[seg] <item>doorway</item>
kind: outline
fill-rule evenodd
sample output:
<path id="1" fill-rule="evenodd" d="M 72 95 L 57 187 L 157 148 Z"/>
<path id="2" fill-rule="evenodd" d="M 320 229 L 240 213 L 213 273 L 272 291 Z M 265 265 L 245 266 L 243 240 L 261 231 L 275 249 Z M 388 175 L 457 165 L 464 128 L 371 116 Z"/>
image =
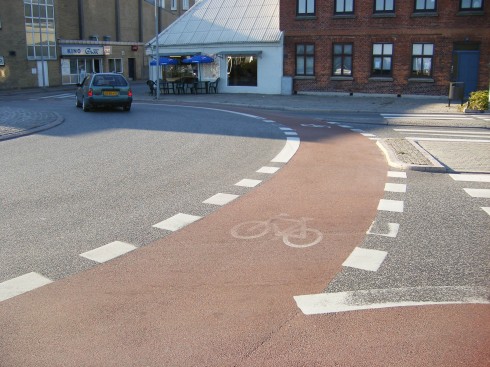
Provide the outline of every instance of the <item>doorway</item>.
<path id="1" fill-rule="evenodd" d="M 130 80 L 134 80 L 136 79 L 135 72 L 135 58 L 128 58 L 128 76 Z"/>
<path id="2" fill-rule="evenodd" d="M 466 43 L 464 44 L 455 44 L 453 54 L 452 80 L 458 82 L 464 82 L 465 88 L 464 94 L 467 99 L 470 93 L 477 90 L 478 86 L 480 55 L 479 44 L 471 43 Z"/>

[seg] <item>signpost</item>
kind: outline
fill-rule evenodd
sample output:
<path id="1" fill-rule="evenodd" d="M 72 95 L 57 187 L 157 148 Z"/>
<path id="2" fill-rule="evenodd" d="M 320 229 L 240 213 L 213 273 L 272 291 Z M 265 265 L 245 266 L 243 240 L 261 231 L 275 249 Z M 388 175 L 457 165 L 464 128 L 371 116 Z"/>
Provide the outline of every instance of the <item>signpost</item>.
<path id="1" fill-rule="evenodd" d="M 158 38 L 159 34 L 158 29 L 158 8 L 162 8 L 163 7 L 161 1 L 162 0 L 144 0 L 147 2 L 154 5 L 155 19 L 155 43 L 156 51 L 155 55 L 157 63 L 157 70 L 156 91 L 156 99 L 159 99 L 160 89 L 160 78 L 159 51 L 159 43 Z"/>

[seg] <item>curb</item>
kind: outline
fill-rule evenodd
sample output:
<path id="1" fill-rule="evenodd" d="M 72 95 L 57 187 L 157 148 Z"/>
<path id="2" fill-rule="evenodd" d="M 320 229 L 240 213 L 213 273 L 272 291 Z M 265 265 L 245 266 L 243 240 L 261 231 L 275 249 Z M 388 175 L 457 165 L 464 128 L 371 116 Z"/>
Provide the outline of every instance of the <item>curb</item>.
<path id="1" fill-rule="evenodd" d="M 375 142 L 378 146 L 385 155 L 387 159 L 389 166 L 395 168 L 403 170 L 408 170 L 429 172 L 442 173 L 448 172 L 447 171 L 446 167 L 441 164 L 432 156 L 419 145 L 412 139 L 405 139 L 409 142 L 427 159 L 431 162 L 432 165 L 420 165 L 412 164 L 400 161 L 397 157 L 395 153 L 388 145 L 385 141 L 387 139 L 382 139 Z"/>
<path id="2" fill-rule="evenodd" d="M 10 134 L 6 134 L 0 135 L 0 141 L 8 140 L 13 139 L 19 137 L 28 135 L 47 130 L 57 126 L 64 122 L 64 117 L 57 113 L 53 112 L 57 117 L 54 121 L 50 122 L 27 129 L 15 132 Z"/>

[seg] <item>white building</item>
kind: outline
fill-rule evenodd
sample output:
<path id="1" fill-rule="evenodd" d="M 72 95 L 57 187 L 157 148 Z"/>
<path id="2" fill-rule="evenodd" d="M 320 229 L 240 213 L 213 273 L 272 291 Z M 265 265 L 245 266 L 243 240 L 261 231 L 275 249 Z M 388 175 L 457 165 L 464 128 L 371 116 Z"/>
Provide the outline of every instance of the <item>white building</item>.
<path id="1" fill-rule="evenodd" d="M 219 93 L 248 93 L 271 94 L 291 93 L 288 81 L 283 82 L 283 35 L 279 28 L 279 0 L 200 0 L 183 15 L 158 35 L 159 55 L 178 59 L 181 63 L 184 58 L 198 54 L 208 55 L 215 59 L 213 63 L 194 65 L 194 71 L 198 72 L 200 80 L 214 80 L 219 78 Z M 156 60 L 156 43 L 154 38 L 146 46 L 146 53 L 151 59 Z M 183 66 L 161 67 L 162 76 L 183 71 Z M 150 75 L 153 80 L 157 80 L 158 70 L 157 66 L 150 66 Z"/>

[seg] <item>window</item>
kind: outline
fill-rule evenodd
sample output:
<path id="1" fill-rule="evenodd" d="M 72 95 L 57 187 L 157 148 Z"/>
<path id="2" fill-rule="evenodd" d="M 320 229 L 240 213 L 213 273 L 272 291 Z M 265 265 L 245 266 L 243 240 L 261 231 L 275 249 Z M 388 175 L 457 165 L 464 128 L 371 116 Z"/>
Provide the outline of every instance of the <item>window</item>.
<path id="1" fill-rule="evenodd" d="M 177 10 L 177 0 L 171 0 L 171 10 Z"/>
<path id="2" fill-rule="evenodd" d="M 241 55 L 237 56 L 227 56 L 227 63 L 228 85 L 231 86 L 257 86 L 257 57 L 248 55 Z"/>
<path id="3" fill-rule="evenodd" d="M 296 47 L 296 75 L 301 76 L 314 76 L 314 60 L 315 46 L 312 44 L 297 44 Z"/>
<path id="4" fill-rule="evenodd" d="M 374 8 L 375 13 L 390 13 L 394 12 L 395 0 L 375 0 L 375 10 Z"/>
<path id="5" fill-rule="evenodd" d="M 415 0 L 415 11 L 418 12 L 423 12 L 425 11 L 432 12 L 436 10 L 437 2 L 437 0 Z"/>
<path id="6" fill-rule="evenodd" d="M 108 60 L 109 64 L 109 70 L 110 72 L 121 73 L 123 72 L 122 61 L 122 59 L 110 59 Z"/>
<path id="7" fill-rule="evenodd" d="M 339 15 L 340 14 L 353 14 L 354 12 L 354 0 L 336 0 L 335 3 L 335 14 Z"/>
<path id="8" fill-rule="evenodd" d="M 54 0 L 24 0 L 25 27 L 27 48 L 27 55 L 29 60 L 45 60 L 50 59 L 52 60 L 57 58 L 56 53 L 55 21 L 54 16 Z"/>
<path id="9" fill-rule="evenodd" d="M 189 8 L 189 0 L 182 0 L 182 9 L 184 10 L 188 10 Z"/>
<path id="10" fill-rule="evenodd" d="M 348 77 L 352 76 L 352 63 L 353 45 L 348 43 L 344 44 L 333 44 L 333 68 L 332 75 L 335 76 L 348 76 Z"/>
<path id="11" fill-rule="evenodd" d="M 389 43 L 374 43 L 373 48 L 372 76 L 391 76 L 392 72 L 393 44 Z"/>
<path id="12" fill-rule="evenodd" d="M 412 55 L 412 71 L 411 73 L 413 77 L 431 77 L 432 75 L 433 56 L 434 50 L 434 44 L 427 44 L 419 43 L 417 44 L 413 44 Z"/>
<path id="13" fill-rule="evenodd" d="M 460 10 L 483 10 L 483 0 L 461 0 L 460 3 Z"/>
<path id="14" fill-rule="evenodd" d="M 315 0 L 297 0 L 297 15 L 315 15 Z"/>

